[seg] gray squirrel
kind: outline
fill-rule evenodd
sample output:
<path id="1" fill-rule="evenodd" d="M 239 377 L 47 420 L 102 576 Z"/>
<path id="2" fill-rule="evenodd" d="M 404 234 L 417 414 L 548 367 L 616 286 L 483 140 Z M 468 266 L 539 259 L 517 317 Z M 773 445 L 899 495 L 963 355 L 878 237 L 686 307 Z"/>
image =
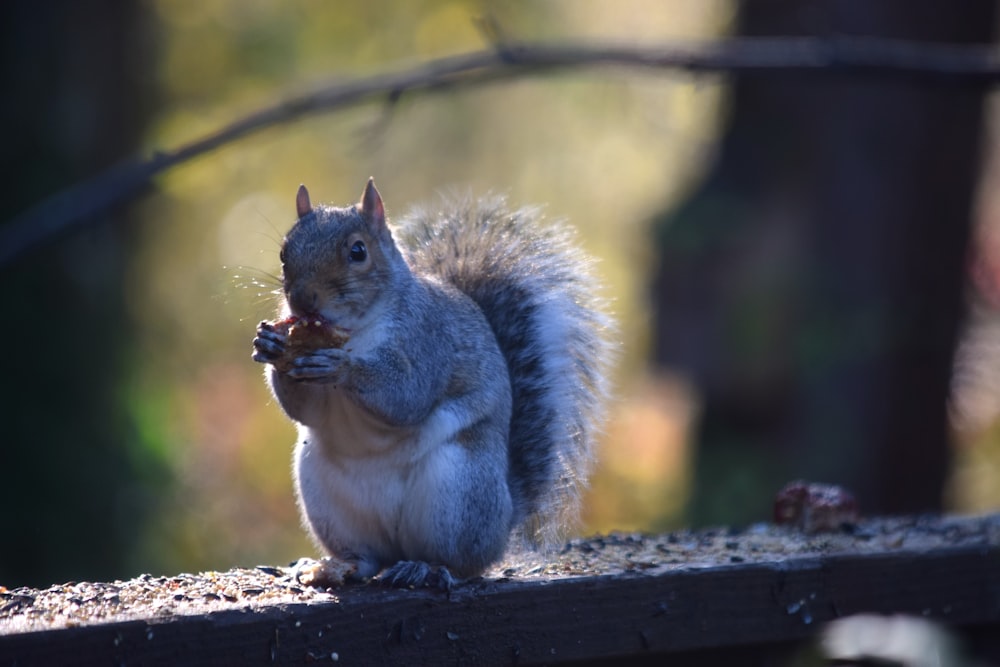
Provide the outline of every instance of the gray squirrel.
<path id="1" fill-rule="evenodd" d="M 588 259 L 575 245 L 570 227 L 543 223 L 534 209 L 508 210 L 502 197 L 445 202 L 440 209 L 419 210 L 389 227 L 381 197 L 370 178 L 359 203 L 345 208 L 312 205 L 304 185 L 296 197 L 298 220 L 281 243 L 283 320 L 336 328 L 347 340 L 291 353 L 288 324 L 261 322 L 253 343 L 253 360 L 268 364 L 266 376 L 274 396 L 298 429 L 293 468 L 300 510 L 315 541 L 342 567 L 332 579 L 375 577 L 394 586 L 451 585 L 455 579 L 476 576 L 502 557 L 514 534 L 535 543 L 548 541 L 577 505 L 579 487 L 586 481 L 608 397 L 612 326 Z"/>

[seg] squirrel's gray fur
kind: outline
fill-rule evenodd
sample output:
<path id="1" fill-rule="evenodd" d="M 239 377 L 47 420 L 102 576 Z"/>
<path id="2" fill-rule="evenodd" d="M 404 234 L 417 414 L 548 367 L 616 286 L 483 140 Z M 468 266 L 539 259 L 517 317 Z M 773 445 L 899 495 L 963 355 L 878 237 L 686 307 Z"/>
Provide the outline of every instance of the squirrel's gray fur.
<path id="1" fill-rule="evenodd" d="M 592 274 L 592 262 L 577 248 L 572 227 L 543 220 L 537 208 L 510 209 L 500 195 L 478 199 L 454 196 L 435 208 L 420 208 L 396 223 L 397 240 L 414 272 L 437 276 L 474 299 L 494 332 L 510 373 L 513 406 L 509 441 L 510 463 L 509 483 L 515 506 L 515 522 L 532 542 L 549 542 L 563 525 L 575 519 L 579 492 L 591 469 L 596 437 L 601 427 L 608 393 L 608 366 L 612 356 L 609 335 L 611 328 L 599 285 Z"/>
<path id="2" fill-rule="evenodd" d="M 360 203 L 350 208 L 313 207 L 303 187 L 296 202 L 300 217 L 282 245 L 284 306 L 282 314 L 326 320 L 352 332 L 342 349 L 322 349 L 297 359 L 284 373 L 269 365 L 268 379 L 278 401 L 299 428 L 295 470 L 300 506 L 313 536 L 332 556 L 354 565 L 357 576 L 369 577 L 388 567 L 383 576 L 397 583 L 420 584 L 428 577 L 427 563 L 444 566 L 462 576 L 475 575 L 500 558 L 514 531 L 535 543 L 549 541 L 578 504 L 577 491 L 587 478 L 608 395 L 608 377 L 612 351 L 609 322 L 599 286 L 569 227 L 543 221 L 535 209 L 509 210 L 501 197 L 451 199 L 387 225 L 380 195 L 370 180 Z M 288 338 L 266 321 L 259 326 L 253 359 L 267 364 L 283 355 Z"/>

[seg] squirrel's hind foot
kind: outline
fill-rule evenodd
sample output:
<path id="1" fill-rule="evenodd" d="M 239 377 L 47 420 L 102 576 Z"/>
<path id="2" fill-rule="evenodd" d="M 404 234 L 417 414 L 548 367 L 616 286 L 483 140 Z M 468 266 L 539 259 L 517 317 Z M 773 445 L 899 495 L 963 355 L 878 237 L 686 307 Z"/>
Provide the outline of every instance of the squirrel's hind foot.
<path id="1" fill-rule="evenodd" d="M 342 586 L 347 580 L 360 580 L 357 563 L 327 556 L 319 560 L 308 558 L 302 558 L 292 564 L 292 578 L 300 584 L 320 588 L 330 588 Z"/>
<path id="2" fill-rule="evenodd" d="M 401 561 L 385 569 L 378 578 L 379 582 L 386 586 L 397 588 L 436 588 L 448 593 L 458 581 L 444 565 L 435 566 L 423 561 Z"/>

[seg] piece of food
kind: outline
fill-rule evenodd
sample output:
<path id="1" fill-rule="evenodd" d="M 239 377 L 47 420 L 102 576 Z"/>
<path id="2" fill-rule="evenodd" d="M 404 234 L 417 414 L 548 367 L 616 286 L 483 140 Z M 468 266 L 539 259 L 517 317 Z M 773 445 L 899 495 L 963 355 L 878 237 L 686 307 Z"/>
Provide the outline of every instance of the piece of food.
<path id="1" fill-rule="evenodd" d="M 320 349 L 341 348 L 349 339 L 348 331 L 320 318 L 302 318 L 293 316 L 274 323 L 274 329 L 287 335 L 287 341 L 283 355 L 271 363 L 280 371 L 287 371 L 292 368 L 295 359 L 308 355 Z"/>
<path id="2" fill-rule="evenodd" d="M 834 485 L 811 483 L 796 481 L 785 486 L 776 496 L 774 504 L 774 523 L 794 526 L 808 533 L 839 531 L 843 526 L 856 523 L 859 517 L 858 506 L 854 496 L 844 488 Z"/>

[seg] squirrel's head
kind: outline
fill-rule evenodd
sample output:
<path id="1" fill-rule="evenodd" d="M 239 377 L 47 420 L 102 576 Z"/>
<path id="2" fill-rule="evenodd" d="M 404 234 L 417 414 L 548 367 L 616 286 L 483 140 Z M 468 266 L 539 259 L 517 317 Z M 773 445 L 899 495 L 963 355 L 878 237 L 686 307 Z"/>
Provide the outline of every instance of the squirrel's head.
<path id="1" fill-rule="evenodd" d="M 280 253 L 283 288 L 288 314 L 303 317 L 320 317 L 349 330 L 361 325 L 393 281 L 393 273 L 405 266 L 393 242 L 386 220 L 384 206 L 373 180 L 369 180 L 359 203 L 346 207 L 312 206 L 306 186 L 300 186 L 296 199 L 298 220 L 285 237 Z"/>

